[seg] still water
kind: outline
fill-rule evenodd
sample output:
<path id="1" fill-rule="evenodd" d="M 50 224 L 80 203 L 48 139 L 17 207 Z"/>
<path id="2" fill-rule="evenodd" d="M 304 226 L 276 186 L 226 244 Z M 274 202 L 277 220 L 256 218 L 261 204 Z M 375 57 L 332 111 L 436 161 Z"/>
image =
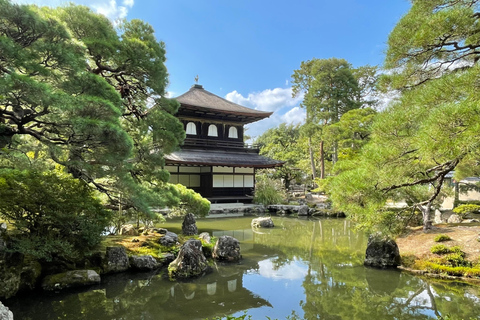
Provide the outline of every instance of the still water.
<path id="1" fill-rule="evenodd" d="M 203 277 L 187 282 L 171 282 L 161 274 L 122 274 L 103 278 L 101 285 L 91 288 L 87 291 L 36 295 L 10 300 L 5 303 L 14 312 L 15 320 L 92 319 L 142 320 L 157 319 L 202 319 L 233 314 L 238 316 L 247 313 L 254 319 L 325 319 L 434 319 L 449 314 L 452 319 L 480 319 L 480 292 L 479 287 L 426 280 L 399 271 L 370 269 L 362 266 L 367 241 L 365 235 L 352 229 L 348 221 L 343 219 L 303 219 L 274 217 L 275 229 L 251 230 L 250 223 L 252 218 L 241 218 L 205 219 L 196 221 L 200 232 L 207 231 L 215 236 L 230 235 L 240 240 L 243 258 L 240 264 L 216 264 L 213 272 Z M 163 226 L 174 232 L 180 232 L 181 220 L 168 221 Z"/>

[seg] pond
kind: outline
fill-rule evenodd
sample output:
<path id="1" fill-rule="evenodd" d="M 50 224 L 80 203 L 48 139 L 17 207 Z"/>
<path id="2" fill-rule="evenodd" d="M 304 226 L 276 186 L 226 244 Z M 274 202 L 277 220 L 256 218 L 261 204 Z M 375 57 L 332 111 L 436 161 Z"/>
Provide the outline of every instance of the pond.
<path id="1" fill-rule="evenodd" d="M 434 319 L 448 314 L 454 319 L 480 319 L 480 291 L 478 287 L 462 284 L 427 280 L 394 270 L 378 270 L 363 267 L 363 261 L 367 240 L 364 234 L 355 231 L 346 219 L 300 219 L 274 216 L 275 228 L 254 230 L 250 228 L 251 217 L 204 219 L 196 221 L 200 232 L 207 231 L 215 236 L 230 235 L 240 240 L 243 258 L 239 264 L 215 264 L 213 272 L 203 277 L 186 282 L 171 282 L 162 274 L 139 273 L 133 274 L 128 273 L 105 277 L 101 284 L 88 290 L 26 296 L 9 300 L 4 303 L 14 312 L 15 320 L 92 319 L 104 320 L 109 319 L 131 320 L 136 319 L 202 319 L 233 314 L 240 317 L 245 312 L 254 319 L 366 319 Z M 181 220 L 168 221 L 163 226 L 174 232 L 180 232 Z"/>

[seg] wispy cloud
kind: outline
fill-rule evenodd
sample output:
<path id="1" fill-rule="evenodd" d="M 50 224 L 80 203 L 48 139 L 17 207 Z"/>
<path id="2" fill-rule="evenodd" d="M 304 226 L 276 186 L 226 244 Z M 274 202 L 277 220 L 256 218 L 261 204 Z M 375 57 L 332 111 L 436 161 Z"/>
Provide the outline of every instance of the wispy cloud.
<path id="1" fill-rule="evenodd" d="M 13 2 L 20 4 L 35 4 L 39 6 L 46 6 L 55 7 L 60 6 L 67 5 L 72 2 L 76 4 L 83 5 L 87 6 L 91 8 L 96 12 L 104 15 L 114 22 L 120 19 L 126 18 L 128 11 L 132 8 L 134 4 L 134 0 L 125 0 L 121 1 L 111 0 L 77 0 L 73 1 L 67 0 L 13 0 Z"/>

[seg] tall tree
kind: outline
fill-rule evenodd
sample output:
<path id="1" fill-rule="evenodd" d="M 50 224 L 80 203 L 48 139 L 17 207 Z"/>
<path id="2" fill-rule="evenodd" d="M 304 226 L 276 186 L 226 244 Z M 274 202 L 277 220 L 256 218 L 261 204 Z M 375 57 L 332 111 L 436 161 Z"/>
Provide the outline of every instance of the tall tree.
<path id="1" fill-rule="evenodd" d="M 164 98 L 168 75 L 165 65 L 165 43 L 156 41 L 152 27 L 140 20 L 122 21 L 117 31 L 106 17 L 92 12 L 87 7 L 71 5 L 56 9 L 12 4 L 6 0 L 0 0 L 0 145 L 5 153 L 45 151 L 50 159 L 62 166 L 76 178 L 81 179 L 93 185 L 108 196 L 112 206 L 132 207 L 147 213 L 151 207 L 180 202 L 179 193 L 166 184 L 169 174 L 160 169 L 163 163 L 163 154 L 171 152 L 183 141 L 185 134 L 181 124 L 174 115 L 180 105 L 175 101 Z M 6 164 L 14 167 L 14 160 Z"/>
<path id="2" fill-rule="evenodd" d="M 332 186 L 332 194 L 337 204 L 352 213 L 361 221 L 371 223 L 379 222 L 392 211 L 385 209 L 387 199 L 408 199 L 409 206 L 403 210 L 413 212 L 416 208 L 422 212 L 425 230 L 431 228 L 433 208 L 440 198 L 446 175 L 454 169 L 457 179 L 480 171 L 479 161 L 480 127 L 477 120 L 480 113 L 478 90 L 480 46 L 478 25 L 480 17 L 478 1 L 428 0 L 418 0 L 413 2 L 411 10 L 400 21 L 390 35 L 385 67 L 391 72 L 381 80 L 384 88 L 400 90 L 402 94 L 400 100 L 378 116 L 373 126 L 372 140 L 350 170 L 344 172 Z"/>
<path id="3" fill-rule="evenodd" d="M 300 173 L 298 165 L 299 161 L 303 159 L 304 155 L 303 151 L 300 145 L 300 127 L 297 125 L 282 123 L 278 127 L 269 129 L 257 138 L 256 142 L 260 147 L 260 154 L 286 162 L 283 166 L 275 170 L 274 176 L 277 178 L 283 179 L 285 188 L 287 190 L 293 180 L 300 177 Z"/>
<path id="4" fill-rule="evenodd" d="M 304 99 L 301 106 L 306 109 L 307 115 L 306 123 L 310 123 L 319 124 L 323 126 L 338 122 L 342 114 L 348 111 L 359 107 L 360 105 L 358 98 L 360 94 L 358 82 L 354 75 L 350 64 L 344 59 L 331 58 L 329 59 L 314 59 L 301 63 L 300 69 L 294 71 L 292 83 L 293 83 L 293 96 L 296 96 L 302 92 L 304 93 Z M 324 178 L 324 162 L 323 139 L 320 143 L 321 170 L 321 178 Z M 337 148 L 335 143 L 334 150 L 333 162 L 337 162 Z M 314 165 L 312 162 L 312 169 Z"/>

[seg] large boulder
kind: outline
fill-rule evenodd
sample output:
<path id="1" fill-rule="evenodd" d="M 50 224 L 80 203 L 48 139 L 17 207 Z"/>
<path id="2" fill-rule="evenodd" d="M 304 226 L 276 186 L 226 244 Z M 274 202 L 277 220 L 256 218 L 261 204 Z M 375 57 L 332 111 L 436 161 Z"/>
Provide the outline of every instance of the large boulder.
<path id="1" fill-rule="evenodd" d="M 208 267 L 207 261 L 202 251 L 202 245 L 200 240 L 194 240 L 192 239 L 185 242 L 181 248 L 176 259 L 172 262 L 170 264 L 168 268 L 169 276 L 172 279 L 184 279 L 192 277 L 200 276 L 207 271 Z"/>
<path id="2" fill-rule="evenodd" d="M 196 221 L 194 216 L 192 213 L 188 213 L 184 218 L 183 222 L 182 223 L 182 233 L 189 236 L 198 234 L 198 230 L 196 225 Z"/>
<path id="3" fill-rule="evenodd" d="M 307 205 L 303 205 L 298 208 L 298 216 L 308 216 L 309 214 L 309 207 Z"/>
<path id="4" fill-rule="evenodd" d="M 394 268 L 400 265 L 401 261 L 399 249 L 395 241 L 390 239 L 385 238 L 377 235 L 374 235 L 369 237 L 366 251 L 366 255 L 364 265 L 373 267 L 378 268 Z"/>
<path id="5" fill-rule="evenodd" d="M 139 233 L 136 229 L 132 224 L 126 224 L 128 225 L 123 225 L 121 226 L 119 234 L 121 235 L 130 236 L 138 236 L 139 234 Z"/>
<path id="6" fill-rule="evenodd" d="M 225 235 L 220 237 L 217 241 L 212 254 L 213 258 L 221 261 L 225 261 L 234 262 L 238 261 L 242 258 L 240 248 L 240 244 L 237 239 L 230 236 Z"/>
<path id="7" fill-rule="evenodd" d="M 33 290 L 37 284 L 37 283 L 42 271 L 41 265 L 36 261 L 24 261 L 23 255 L 16 253 L 8 253 L 5 261 L 0 261 L 0 298 L 7 299 L 14 296 L 19 292 Z"/>
<path id="8" fill-rule="evenodd" d="M 129 259 L 127 255 L 124 247 L 106 247 L 106 272 L 109 273 L 123 272 L 129 269 Z"/>
<path id="9" fill-rule="evenodd" d="M 97 272 L 90 270 L 74 270 L 58 274 L 50 275 L 44 278 L 42 282 L 42 288 L 47 291 L 60 290 L 68 288 L 87 286 L 97 284 L 99 284 L 101 280 Z"/>
<path id="10" fill-rule="evenodd" d="M 261 217 L 252 220 L 251 225 L 252 227 L 261 228 L 272 228 L 275 226 L 271 217 Z"/>
<path id="11" fill-rule="evenodd" d="M 129 260 L 131 268 L 136 270 L 143 271 L 149 271 L 157 269 L 161 266 L 157 261 L 157 260 L 150 255 L 146 255 L 142 256 L 131 256 Z"/>
<path id="12" fill-rule="evenodd" d="M 9 309 L 9 308 L 3 305 L 1 301 L 0 302 L 0 319 L 3 320 L 13 320 L 13 314 Z"/>
<path id="13" fill-rule="evenodd" d="M 450 223 L 460 223 L 462 222 L 462 218 L 458 215 L 457 214 L 453 214 L 448 218 L 447 222 Z"/>
<path id="14" fill-rule="evenodd" d="M 164 246 L 169 247 L 176 245 L 176 244 L 178 241 L 178 235 L 172 232 L 168 231 L 159 239 L 159 243 Z"/>

